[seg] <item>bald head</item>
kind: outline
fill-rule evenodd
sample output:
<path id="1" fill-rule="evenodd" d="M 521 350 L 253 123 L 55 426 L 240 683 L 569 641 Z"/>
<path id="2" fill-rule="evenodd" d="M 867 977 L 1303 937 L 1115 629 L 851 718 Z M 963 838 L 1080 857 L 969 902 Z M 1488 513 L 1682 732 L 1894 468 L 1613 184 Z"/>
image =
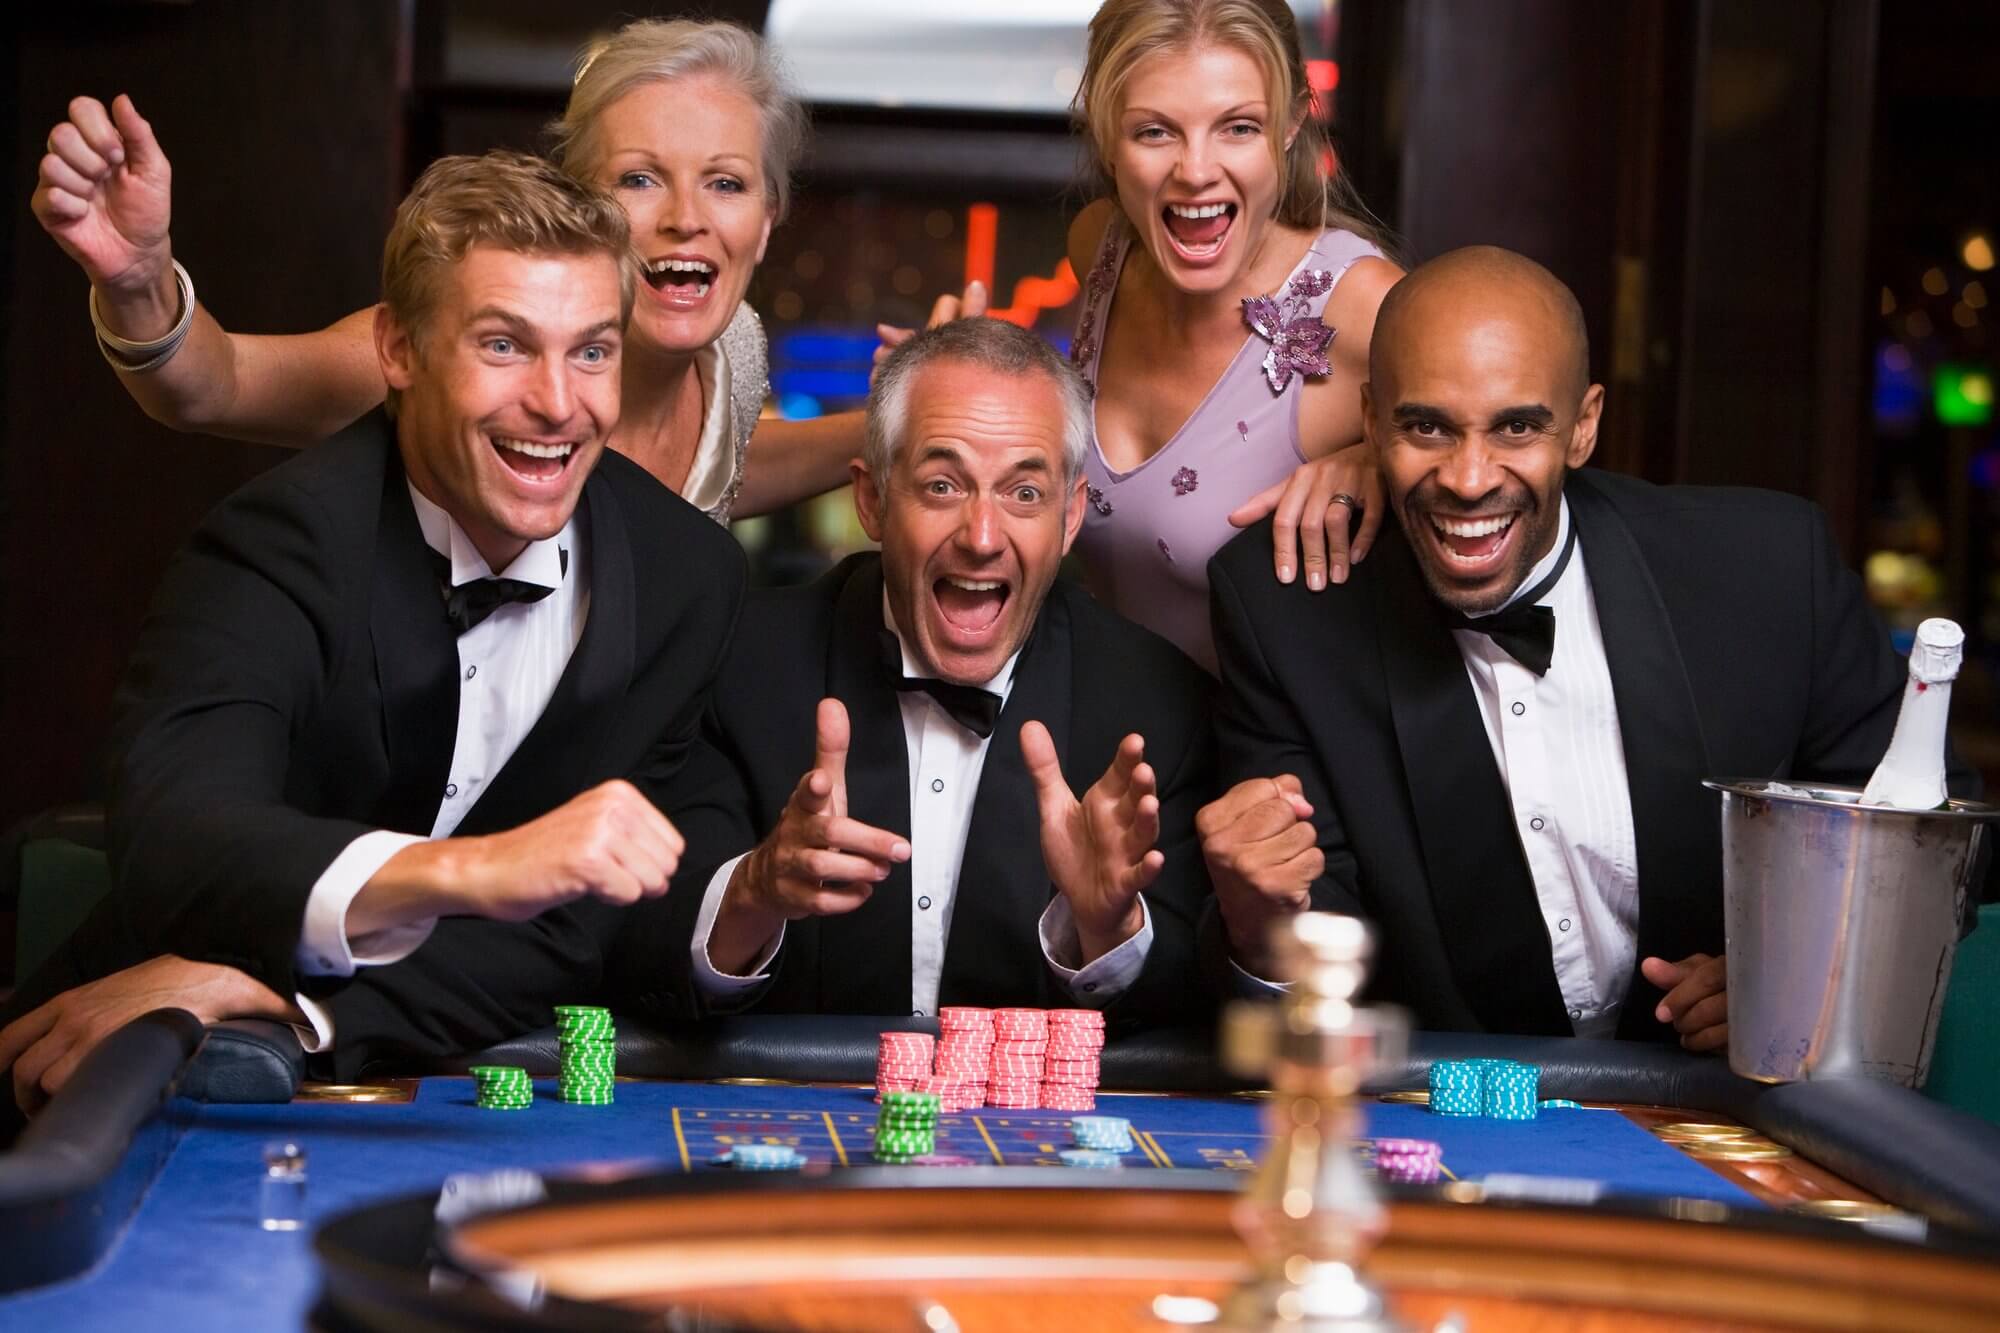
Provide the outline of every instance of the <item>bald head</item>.
<path id="1" fill-rule="evenodd" d="M 1560 381 L 1579 398 L 1590 385 L 1588 335 L 1581 307 L 1570 289 L 1543 266 L 1515 252 L 1492 246 L 1473 246 L 1451 251 L 1414 269 L 1391 288 L 1380 307 L 1370 344 L 1370 380 L 1380 381 L 1401 349 L 1493 319 L 1529 325 L 1538 355 L 1563 374 Z"/>
<path id="2" fill-rule="evenodd" d="M 1604 393 L 1589 382 L 1587 338 L 1579 305 L 1566 287 L 1540 265 L 1503 249 L 1480 247 L 1454 251 L 1418 268 L 1392 287 L 1380 308 L 1370 343 L 1370 379 L 1363 387 L 1364 431 L 1381 464 L 1385 487 L 1434 596 L 1464 614 L 1483 614 L 1505 604 L 1536 564 L 1551 551 L 1559 528 L 1562 486 L 1568 470 L 1584 465 L 1594 448 Z"/>

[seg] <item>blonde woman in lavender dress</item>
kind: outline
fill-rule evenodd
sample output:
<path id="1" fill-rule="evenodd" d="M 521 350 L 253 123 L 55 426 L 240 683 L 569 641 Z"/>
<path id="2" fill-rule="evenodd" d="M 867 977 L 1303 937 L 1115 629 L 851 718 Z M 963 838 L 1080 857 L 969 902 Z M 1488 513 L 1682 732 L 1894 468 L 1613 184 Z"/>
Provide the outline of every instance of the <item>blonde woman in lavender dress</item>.
<path id="1" fill-rule="evenodd" d="M 1344 580 L 1350 563 L 1363 557 L 1383 516 L 1379 481 L 1362 445 L 1359 395 L 1376 308 L 1402 271 L 1388 261 L 1330 160 L 1324 135 L 1310 117 L 1296 27 L 1283 0 L 1107 0 L 1090 25 L 1089 56 L 1076 104 L 1109 196 L 1085 208 L 1070 230 L 1069 255 L 1084 290 L 1071 356 L 1095 392 L 1095 439 L 1085 461 L 1089 505 L 1077 547 L 1095 591 L 1115 609 L 1166 636 L 1213 673 L 1217 667 L 1208 621 L 1206 563 L 1240 528 L 1275 510 L 1274 574 L 1319 589 Z M 1348 523 L 1357 508 L 1364 512 L 1350 547 Z"/>

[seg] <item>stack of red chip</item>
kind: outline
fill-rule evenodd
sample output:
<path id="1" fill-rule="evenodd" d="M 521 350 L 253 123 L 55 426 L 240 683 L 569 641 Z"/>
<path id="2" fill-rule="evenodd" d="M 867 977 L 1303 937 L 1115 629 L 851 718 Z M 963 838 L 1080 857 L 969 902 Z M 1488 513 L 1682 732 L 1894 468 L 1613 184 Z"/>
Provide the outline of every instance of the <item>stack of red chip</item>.
<path id="1" fill-rule="evenodd" d="M 940 1035 L 935 1054 L 934 1075 L 946 1081 L 946 1087 L 937 1090 L 947 1109 L 970 1109 L 983 1105 L 987 1096 L 995 1034 L 993 1010 L 960 1006 L 946 1006 L 939 1010 Z"/>
<path id="2" fill-rule="evenodd" d="M 934 1040 L 929 1034 L 920 1032 L 883 1032 L 879 1037 L 876 1100 L 880 1101 L 883 1093 L 893 1091 L 917 1091 L 921 1082 L 931 1077 Z"/>
<path id="3" fill-rule="evenodd" d="M 993 1011 L 995 1038 L 990 1059 L 990 1077 L 986 1104 L 998 1108 L 1026 1109 L 1040 1107 L 1045 1055 L 1048 1047 L 1047 1012 L 1038 1009 L 1006 1008 Z"/>
<path id="4" fill-rule="evenodd" d="M 1059 1009 L 1047 1013 L 1048 1037 L 1040 1104 L 1043 1108 L 1072 1111 L 1093 1111 L 1100 1074 L 1099 1054 L 1104 1043 L 1104 1020 L 1100 1011 L 1085 1009 Z"/>

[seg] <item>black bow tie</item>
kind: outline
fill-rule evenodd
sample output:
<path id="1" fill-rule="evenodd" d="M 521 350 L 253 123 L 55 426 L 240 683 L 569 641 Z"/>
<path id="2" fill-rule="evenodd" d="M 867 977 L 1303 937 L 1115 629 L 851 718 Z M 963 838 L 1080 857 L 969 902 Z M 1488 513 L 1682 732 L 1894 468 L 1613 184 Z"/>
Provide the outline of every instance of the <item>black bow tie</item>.
<path id="1" fill-rule="evenodd" d="M 542 600 L 555 590 L 547 586 L 503 577 L 489 577 L 454 586 L 450 584 L 451 568 L 449 558 L 433 549 L 433 560 L 438 572 L 440 593 L 444 603 L 446 618 L 456 634 L 461 636 L 482 622 L 501 606 L 513 603 L 532 603 Z M 567 571 L 567 550 L 559 547 L 559 560 L 563 576 Z"/>
<path id="2" fill-rule="evenodd" d="M 1575 527 L 1572 522 L 1559 559 L 1546 577 L 1503 609 L 1492 614 L 1474 617 L 1448 611 L 1447 622 L 1454 630 L 1468 630 L 1485 635 L 1518 662 L 1539 677 L 1545 675 L 1552 663 L 1556 628 L 1554 610 L 1538 602 L 1551 592 L 1565 571 L 1575 544 Z"/>
<path id="3" fill-rule="evenodd" d="M 991 737 L 1002 705 L 1001 697 L 984 689 L 931 678 L 918 678 L 902 675 L 902 647 L 893 632 L 884 629 L 880 637 L 883 663 L 899 692 L 919 691 L 928 694 L 961 726 L 983 739 Z"/>

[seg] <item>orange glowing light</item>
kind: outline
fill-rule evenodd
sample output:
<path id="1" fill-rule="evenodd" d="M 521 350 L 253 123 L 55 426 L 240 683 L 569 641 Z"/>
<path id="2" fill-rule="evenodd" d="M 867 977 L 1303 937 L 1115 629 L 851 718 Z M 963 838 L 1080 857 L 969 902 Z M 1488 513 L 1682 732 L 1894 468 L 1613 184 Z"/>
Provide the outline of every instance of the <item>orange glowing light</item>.
<path id="1" fill-rule="evenodd" d="M 1031 328 L 1041 312 L 1066 306 L 1078 295 L 1079 285 L 1068 259 L 1064 258 L 1059 263 L 1052 277 L 1047 278 L 1031 275 L 1023 278 L 1014 285 L 1012 304 L 1003 308 L 989 308 L 989 316 L 1005 320 L 1025 328 Z"/>
<path id="2" fill-rule="evenodd" d="M 968 208 L 966 228 L 965 269 L 966 284 L 976 281 L 983 283 L 989 293 L 993 291 L 999 215 L 997 207 L 989 203 L 975 203 Z"/>

